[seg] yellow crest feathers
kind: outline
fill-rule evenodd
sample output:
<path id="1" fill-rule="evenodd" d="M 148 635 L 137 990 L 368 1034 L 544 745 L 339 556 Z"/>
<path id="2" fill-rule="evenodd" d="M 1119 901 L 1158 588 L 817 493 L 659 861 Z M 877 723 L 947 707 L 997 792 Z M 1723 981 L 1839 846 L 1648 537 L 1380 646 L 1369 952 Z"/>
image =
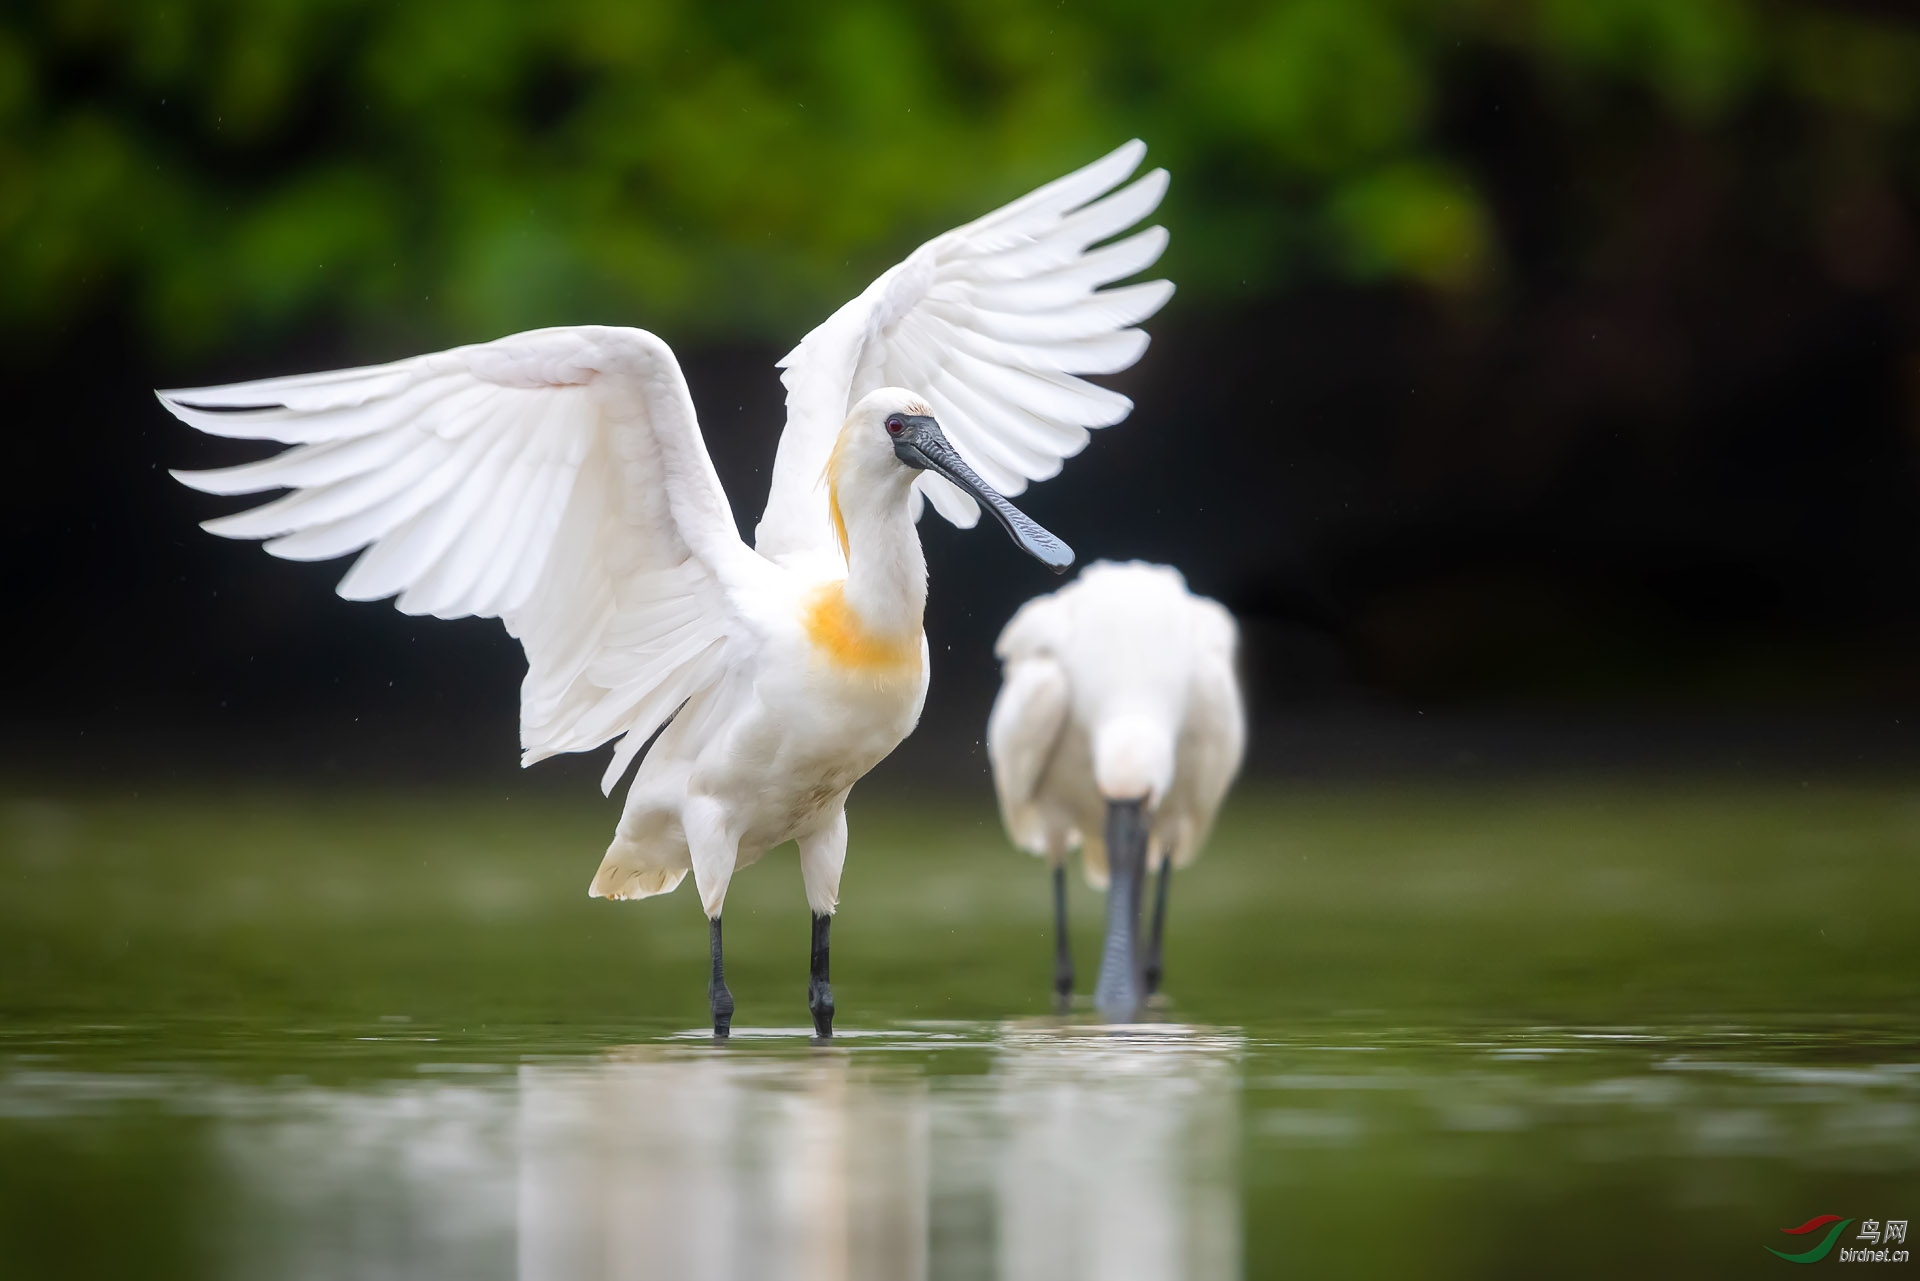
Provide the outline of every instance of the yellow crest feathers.
<path id="1" fill-rule="evenodd" d="M 838 495 L 838 484 L 841 467 L 842 451 L 849 437 L 850 422 L 844 424 L 826 463 L 822 478 L 828 489 L 829 514 L 835 530 L 836 538 L 844 559 L 850 559 L 848 534 Z"/>

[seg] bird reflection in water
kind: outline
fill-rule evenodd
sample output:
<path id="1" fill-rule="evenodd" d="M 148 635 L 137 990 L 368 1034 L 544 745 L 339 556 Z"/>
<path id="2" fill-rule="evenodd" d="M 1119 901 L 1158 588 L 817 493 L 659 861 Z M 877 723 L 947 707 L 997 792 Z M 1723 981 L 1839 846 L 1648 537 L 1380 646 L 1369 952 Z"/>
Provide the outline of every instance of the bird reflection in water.
<path id="1" fill-rule="evenodd" d="M 244 1167 L 243 1198 L 273 1211 L 256 1219 L 249 1269 L 257 1275 L 306 1275 L 349 1262 L 354 1275 L 439 1276 L 443 1259 L 465 1277 L 795 1281 L 948 1277 L 1224 1281 L 1239 1274 L 1240 1043 L 1235 1036 L 1166 1025 L 1109 1030 L 1021 1024 L 871 1038 L 795 1056 L 789 1044 L 736 1042 L 730 1051 L 670 1044 L 635 1047 L 592 1060 L 533 1064 L 489 1081 L 425 1082 L 379 1091 L 308 1091 L 298 1118 L 253 1116 L 223 1147 Z M 463 1144 L 457 1162 L 422 1155 L 475 1126 L 485 1140 Z"/>
<path id="2" fill-rule="evenodd" d="M 596 1065 L 526 1068 L 521 1076 L 520 1275 L 527 1281 L 569 1278 L 755 1278 L 911 1278 L 927 1276 L 928 1100 L 924 1083 L 910 1076 L 865 1070 L 847 1053 L 824 1054 L 807 1061 L 730 1061 L 730 1055 L 692 1057 L 637 1049 Z"/>
<path id="3" fill-rule="evenodd" d="M 998 1274 L 1002 1281 L 1043 1281 L 1050 1278 L 1108 1278 L 1123 1281 L 1220 1281 L 1240 1275 L 1238 1145 L 1240 1131 L 1238 1039 L 1189 1028 L 1135 1027 L 1122 1034 L 1011 1031 L 1003 1040 L 994 1076 L 996 1101 L 1005 1125 L 994 1177 L 998 1211 Z"/>
<path id="4" fill-rule="evenodd" d="M 1068 1030 L 1043 1026 L 1007 1028 L 996 1040 L 986 1076 L 926 1076 L 875 1063 L 872 1052 L 823 1052 L 801 1062 L 641 1048 L 594 1065 L 524 1069 L 521 1079 L 521 1277 L 884 1278 L 971 1275 L 1023 1278 L 1222 1279 L 1238 1276 L 1238 1040 L 1174 1027 Z"/>

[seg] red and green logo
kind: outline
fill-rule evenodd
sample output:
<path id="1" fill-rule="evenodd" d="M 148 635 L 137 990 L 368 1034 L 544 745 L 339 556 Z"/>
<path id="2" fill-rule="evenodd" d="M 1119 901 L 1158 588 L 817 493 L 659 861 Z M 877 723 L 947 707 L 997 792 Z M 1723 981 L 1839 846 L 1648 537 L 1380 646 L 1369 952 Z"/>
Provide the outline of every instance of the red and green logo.
<path id="1" fill-rule="evenodd" d="M 1824 1259 L 1830 1252 L 1840 1234 L 1853 1220 L 1830 1214 L 1817 1216 L 1798 1226 L 1782 1229 L 1786 1235 L 1805 1236 L 1832 1225 L 1818 1244 L 1800 1253 L 1789 1253 L 1768 1247 L 1768 1251 L 1789 1262 L 1800 1264 L 1811 1264 Z"/>

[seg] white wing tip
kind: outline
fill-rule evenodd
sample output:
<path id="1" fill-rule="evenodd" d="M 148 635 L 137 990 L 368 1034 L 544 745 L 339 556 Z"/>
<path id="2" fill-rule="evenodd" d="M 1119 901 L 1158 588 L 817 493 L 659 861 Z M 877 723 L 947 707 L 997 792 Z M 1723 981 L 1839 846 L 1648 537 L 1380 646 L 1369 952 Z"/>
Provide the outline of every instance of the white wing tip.
<path id="1" fill-rule="evenodd" d="M 199 522 L 199 527 L 204 531 L 219 537 L 238 540 L 256 540 L 271 536 L 235 528 L 243 519 L 254 515 L 254 508 L 244 511 L 210 519 Z"/>
<path id="2" fill-rule="evenodd" d="M 356 589 L 344 578 L 335 588 L 335 594 L 341 599 L 358 603 L 376 602 L 397 594 L 393 591 L 379 591 L 371 589 Z"/>
<path id="3" fill-rule="evenodd" d="M 1137 170 L 1147 151 L 1146 142 L 1136 137 L 1120 145 L 1105 155 L 1059 180 L 1063 183 L 1078 179 L 1086 179 L 1098 174 L 1103 185 L 1080 204 L 1084 205 L 1120 186 Z"/>
<path id="4" fill-rule="evenodd" d="M 217 494 L 223 492 L 218 478 L 224 469 L 204 470 L 169 469 L 168 475 L 183 485 L 202 493 Z"/>
<path id="5" fill-rule="evenodd" d="M 1124 287 L 1125 288 L 1156 292 L 1158 296 L 1152 298 L 1147 310 L 1133 323 L 1137 326 L 1156 315 L 1174 295 L 1176 287 L 1172 281 L 1164 278 Z M 1096 292 L 1095 296 L 1099 297 L 1103 291 Z"/>
<path id="6" fill-rule="evenodd" d="M 281 401 L 260 398 L 259 393 L 250 393 L 250 383 L 227 386 L 157 390 L 153 393 L 161 404 L 177 416 L 196 410 L 240 410 L 285 408 Z"/>

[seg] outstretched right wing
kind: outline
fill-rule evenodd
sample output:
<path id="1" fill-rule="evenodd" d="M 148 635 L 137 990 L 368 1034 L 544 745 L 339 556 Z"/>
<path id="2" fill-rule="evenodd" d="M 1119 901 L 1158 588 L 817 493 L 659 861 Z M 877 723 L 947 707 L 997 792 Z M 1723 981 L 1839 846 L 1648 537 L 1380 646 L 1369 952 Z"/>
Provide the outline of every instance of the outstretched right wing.
<path id="1" fill-rule="evenodd" d="M 542 330 L 380 366 L 159 394 L 170 413 L 210 434 L 287 442 L 295 447 L 261 461 L 215 471 L 173 473 L 185 484 L 216 495 L 292 490 L 264 506 L 204 523 L 211 533 L 264 540 L 271 555 L 317 561 L 363 552 L 337 589 L 348 600 L 397 596 L 401 611 L 447 618 L 499 616 L 529 659 L 520 712 L 524 764 L 625 736 L 602 783 L 609 792 L 641 745 L 685 700 L 720 676 L 729 640 L 740 641 L 731 599 L 765 563 L 741 543 L 699 430 L 684 378 L 668 346 L 644 330 L 585 326 Z"/>
<path id="2" fill-rule="evenodd" d="M 1088 442 L 1088 429 L 1118 423 L 1133 407 L 1127 397 L 1079 377 L 1121 371 L 1139 359 L 1148 339 L 1136 326 L 1159 309 L 1174 290 L 1166 280 L 1104 288 L 1153 265 L 1166 245 L 1166 231 L 1155 226 L 1106 244 L 1153 213 L 1167 188 L 1167 173 L 1157 169 L 1127 184 L 1146 151 L 1138 140 L 991 213 L 927 242 L 812 331 L 782 361 L 788 413 L 755 546 L 773 560 L 838 558 L 821 475 L 845 417 L 858 399 L 883 386 L 901 386 L 927 398 L 951 443 L 989 485 L 1009 496 L 1053 475 Z M 914 488 L 954 524 L 971 528 L 979 514 L 974 501 L 939 476 L 923 472 Z"/>

